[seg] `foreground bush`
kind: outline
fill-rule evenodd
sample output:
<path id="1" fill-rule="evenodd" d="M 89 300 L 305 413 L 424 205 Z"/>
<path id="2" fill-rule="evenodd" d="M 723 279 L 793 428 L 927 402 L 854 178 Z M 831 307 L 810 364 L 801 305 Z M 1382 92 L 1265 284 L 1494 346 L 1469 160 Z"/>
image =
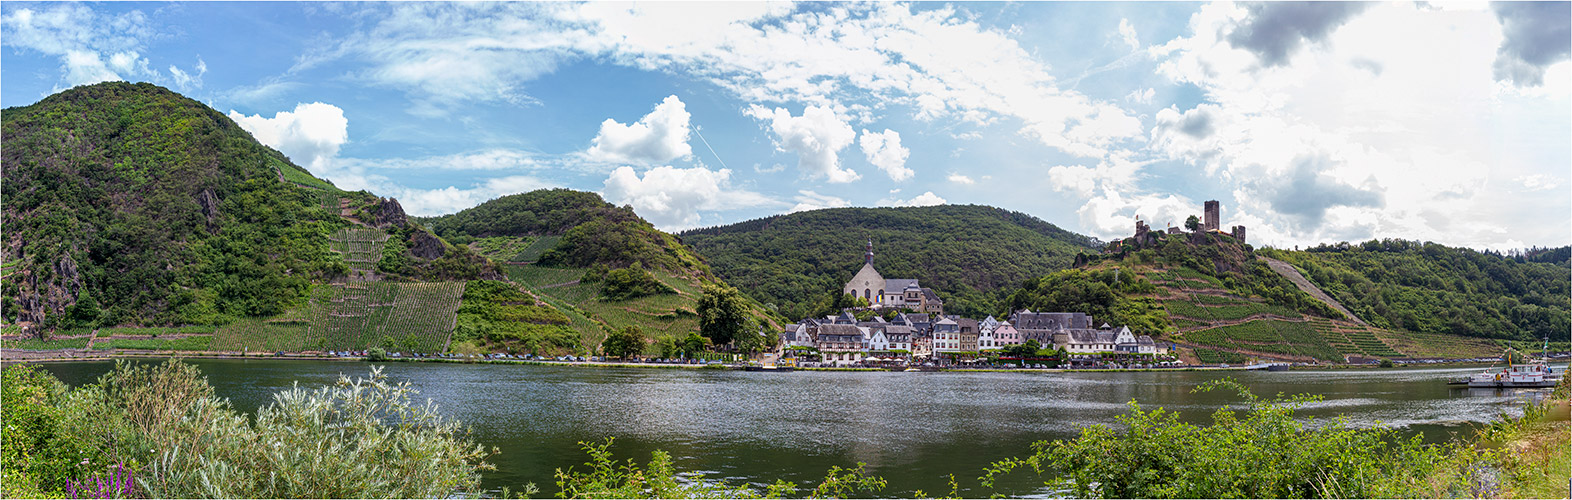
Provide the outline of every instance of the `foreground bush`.
<path id="1" fill-rule="evenodd" d="M 335 385 L 314 390 L 295 388 L 274 394 L 274 402 L 258 411 L 254 422 L 217 397 L 196 368 L 174 360 L 157 365 L 120 363 L 97 382 L 63 395 L 64 405 L 59 414 L 13 412 L 8 400 L 5 416 L 7 454 L 4 465 L 8 471 L 18 464 L 20 485 L 6 485 L 6 496 L 61 495 L 72 479 L 123 467 L 133 472 L 133 496 L 163 498 L 429 498 L 477 493 L 487 451 L 470 440 L 460 423 L 440 417 L 430 403 L 415 405 L 409 385 L 388 383 L 380 368 L 373 368 L 369 378 L 341 377 Z M 40 394 L 36 387 L 50 387 L 29 367 L 8 367 L 5 377 L 34 382 L 16 393 Z M 30 423 L 30 434 L 12 433 L 13 424 Z M 55 450 L 78 451 L 65 462 Z M 41 450 L 41 458 L 28 458 Z"/>
<path id="2" fill-rule="evenodd" d="M 558 469 L 555 474 L 559 498 L 656 499 L 681 498 L 710 498 L 773 499 L 784 498 L 797 493 L 797 485 L 780 480 L 765 486 L 762 491 L 745 485 L 735 486 L 722 482 L 706 480 L 702 475 L 683 475 L 674 469 L 669 453 L 658 450 L 652 453 L 650 462 L 642 469 L 633 459 L 619 464 L 608 449 L 614 440 L 608 439 L 602 443 L 580 443 L 591 460 L 585 464 L 588 470 Z M 832 466 L 823 479 L 805 498 L 862 498 L 881 491 L 887 484 L 886 480 L 866 473 L 865 464 L 860 463 L 854 468 L 848 469 Z"/>
<path id="3" fill-rule="evenodd" d="M 1021 467 L 1055 476 L 1045 484 L 1079 498 L 1369 498 L 1478 496 L 1471 474 L 1485 457 L 1462 445 L 1423 445 L 1420 436 L 1400 440 L 1395 429 L 1379 427 L 1368 429 L 1349 428 L 1342 418 L 1319 423 L 1294 420 L 1295 410 L 1321 397 L 1304 395 L 1262 400 L 1234 381 L 1224 380 L 1197 387 L 1198 392 L 1223 387 L 1235 389 L 1246 400 L 1244 416 L 1226 407 L 1212 414 L 1213 424 L 1205 427 L 1181 422 L 1177 414 L 1160 409 L 1148 412 L 1132 401 L 1128 412 L 1116 418 L 1126 429 L 1120 432 L 1101 425 L 1086 428 L 1077 439 L 1035 443 L 1030 457 L 997 462 L 982 478 L 985 486 Z"/>

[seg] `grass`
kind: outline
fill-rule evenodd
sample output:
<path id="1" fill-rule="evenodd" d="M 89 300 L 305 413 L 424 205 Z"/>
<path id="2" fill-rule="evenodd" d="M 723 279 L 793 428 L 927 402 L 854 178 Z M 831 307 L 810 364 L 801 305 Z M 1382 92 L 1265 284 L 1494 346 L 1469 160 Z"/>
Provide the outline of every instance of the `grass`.
<path id="1" fill-rule="evenodd" d="M 174 339 L 109 339 L 97 341 L 93 345 L 93 350 L 128 349 L 170 350 L 201 351 L 210 350 L 214 335 L 200 335 Z"/>
<path id="2" fill-rule="evenodd" d="M 0 341 L 0 347 L 8 349 L 31 350 L 81 349 L 86 347 L 91 338 L 83 337 L 79 338 L 55 338 L 44 340 L 30 338 L 26 339 Z"/>

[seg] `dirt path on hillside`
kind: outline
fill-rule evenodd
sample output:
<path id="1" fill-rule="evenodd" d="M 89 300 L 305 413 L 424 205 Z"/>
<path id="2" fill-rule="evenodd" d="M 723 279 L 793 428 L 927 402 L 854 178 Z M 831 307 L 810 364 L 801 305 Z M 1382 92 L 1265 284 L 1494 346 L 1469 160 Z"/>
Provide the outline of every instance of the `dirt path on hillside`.
<path id="1" fill-rule="evenodd" d="M 1287 278 L 1299 288 L 1317 299 L 1327 304 L 1361 326 L 1369 326 L 1366 322 L 1359 318 L 1304 277 L 1298 270 L 1288 263 L 1274 259 L 1257 256 L 1267 263 L 1272 270 Z"/>

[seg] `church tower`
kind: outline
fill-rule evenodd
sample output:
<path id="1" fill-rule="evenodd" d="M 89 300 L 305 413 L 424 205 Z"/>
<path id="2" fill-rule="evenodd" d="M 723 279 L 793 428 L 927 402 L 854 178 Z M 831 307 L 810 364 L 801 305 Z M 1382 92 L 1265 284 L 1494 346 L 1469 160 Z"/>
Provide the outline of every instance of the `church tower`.
<path id="1" fill-rule="evenodd" d="M 865 264 L 871 265 L 874 255 L 872 247 L 871 239 L 868 239 L 866 247 L 865 260 Z"/>

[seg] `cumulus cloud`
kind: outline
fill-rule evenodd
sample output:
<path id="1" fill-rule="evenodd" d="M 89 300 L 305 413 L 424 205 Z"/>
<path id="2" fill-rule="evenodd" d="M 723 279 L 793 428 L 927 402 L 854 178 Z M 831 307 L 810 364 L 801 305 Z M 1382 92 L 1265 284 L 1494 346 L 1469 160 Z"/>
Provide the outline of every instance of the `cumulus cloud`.
<path id="1" fill-rule="evenodd" d="M 728 169 L 712 170 L 703 167 L 681 168 L 662 166 L 647 170 L 641 178 L 633 168 L 624 166 L 614 170 L 604 183 L 603 195 L 612 203 L 631 205 L 638 214 L 664 230 L 679 230 L 699 226 L 702 211 L 728 210 L 769 204 L 773 202 L 760 194 L 732 187 L 729 181 L 732 172 Z"/>
<path id="2" fill-rule="evenodd" d="M 326 173 L 332 166 L 331 162 L 343 144 L 347 142 L 347 121 L 341 109 L 334 105 L 318 102 L 297 104 L 294 111 L 280 111 L 271 119 L 260 114 L 249 116 L 231 110 L 228 116 L 259 141 L 282 152 L 294 162 L 318 174 Z"/>
<path id="3" fill-rule="evenodd" d="M 1142 104 L 1151 104 L 1152 101 L 1155 95 L 1155 89 L 1151 88 L 1148 88 L 1144 90 L 1137 89 L 1126 95 L 1125 100 L 1130 102 Z"/>
<path id="4" fill-rule="evenodd" d="M 971 185 L 975 183 L 975 180 L 966 175 L 952 172 L 947 178 L 949 182 L 958 184 Z"/>
<path id="5" fill-rule="evenodd" d="M 1329 173 L 1335 167 L 1330 159 L 1321 155 L 1307 155 L 1294 158 L 1285 176 L 1271 176 L 1254 179 L 1245 183 L 1243 187 L 1260 200 L 1265 200 L 1277 213 L 1290 216 L 1302 229 L 1309 230 L 1319 229 L 1328 210 L 1335 207 L 1360 207 L 1381 208 L 1384 204 L 1384 196 L 1381 188 L 1372 181 L 1362 186 L 1355 186 L 1339 180 Z"/>
<path id="6" fill-rule="evenodd" d="M 847 183 L 859 179 L 860 175 L 848 168 L 842 168 L 837 153 L 851 144 L 856 136 L 855 130 L 827 107 L 808 106 L 801 116 L 792 116 L 788 110 L 781 108 L 768 109 L 754 104 L 745 112 L 754 118 L 767 122 L 770 129 L 776 136 L 776 146 L 778 150 L 797 154 L 799 159 L 798 168 L 808 177 L 816 179 L 822 178 L 831 183 Z"/>
<path id="7" fill-rule="evenodd" d="M 850 202 L 842 198 L 826 195 L 822 195 L 813 191 L 807 190 L 799 190 L 799 194 L 793 198 L 796 203 L 787 213 L 791 213 L 828 208 L 833 208 L 846 207 L 850 206 Z"/>
<path id="8" fill-rule="evenodd" d="M 1250 15 L 1229 34 L 1228 40 L 1234 47 L 1254 52 L 1263 66 L 1279 66 L 1285 64 L 1302 45 L 1318 43 L 1353 16 L 1366 8 L 1367 4 L 1360 2 L 1339 2 L 1286 1 L 1248 4 L 1245 8 Z"/>
<path id="9" fill-rule="evenodd" d="M 58 4 L 46 9 L 27 7 L 14 9 L 0 18 L 0 25 L 5 31 L 4 45 L 60 58 L 61 64 L 61 83 L 66 87 L 123 79 L 127 76 L 158 76 L 138 54 L 142 39 L 152 36 L 153 32 L 145 15 L 136 10 L 116 15 L 102 14 L 83 4 Z"/>
<path id="10" fill-rule="evenodd" d="M 904 207 L 917 207 L 941 205 L 947 203 L 945 199 L 936 195 L 930 191 L 914 197 L 908 200 L 888 199 L 879 201 L 879 206 Z"/>
<path id="11" fill-rule="evenodd" d="M 460 188 L 453 186 L 435 189 L 417 189 L 395 185 L 384 178 L 375 179 L 373 185 L 375 192 L 398 198 L 408 214 L 418 216 L 432 216 L 453 213 L 472 207 L 501 196 L 526 192 L 551 187 L 551 184 L 534 177 L 521 175 L 486 179 L 467 188 Z"/>
<path id="12" fill-rule="evenodd" d="M 667 97 L 649 113 L 634 123 L 625 125 L 609 118 L 602 122 L 600 129 L 586 155 L 594 160 L 622 163 L 662 163 L 691 155 L 691 148 L 688 143 L 690 132 L 690 116 L 684 104 L 676 95 Z"/>
<path id="13" fill-rule="evenodd" d="M 863 128 L 860 140 L 860 146 L 869 163 L 886 172 L 893 181 L 904 181 L 912 178 L 914 174 L 912 170 L 904 166 L 909 154 L 909 150 L 901 145 L 901 139 L 898 133 L 887 128 L 881 133 L 875 133 Z"/>
<path id="14" fill-rule="evenodd" d="M 1504 36 L 1493 65 L 1495 79 L 1503 81 L 1510 81 L 1520 86 L 1537 86 L 1542 84 L 1546 67 L 1558 62 L 1567 60 L 1572 53 L 1572 2 L 1494 2 L 1492 6 L 1501 25 Z"/>

